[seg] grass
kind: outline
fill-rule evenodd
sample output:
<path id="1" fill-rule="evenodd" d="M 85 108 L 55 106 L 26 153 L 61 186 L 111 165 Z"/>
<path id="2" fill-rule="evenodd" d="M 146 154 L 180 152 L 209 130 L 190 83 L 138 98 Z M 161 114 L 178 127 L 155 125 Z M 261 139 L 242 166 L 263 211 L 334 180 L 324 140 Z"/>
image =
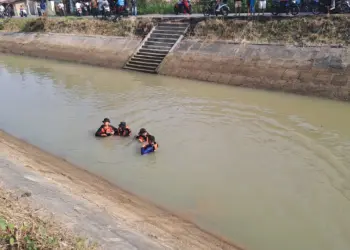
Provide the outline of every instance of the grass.
<path id="1" fill-rule="evenodd" d="M 118 36 L 140 36 L 152 29 L 154 22 L 152 19 L 125 19 L 115 22 L 100 20 L 70 17 L 60 18 L 49 18 L 41 17 L 43 18 L 31 19 L 7 19 L 0 22 L 0 30 L 10 32 L 41 32 L 64 33 L 74 34 L 93 35 Z"/>
<path id="2" fill-rule="evenodd" d="M 33 213 L 30 208 L 25 205 L 16 197 L 0 188 L 0 249 L 9 250 L 22 250 L 57 249 L 93 250 L 98 248 L 96 244 L 91 244 L 84 239 L 76 237 L 59 225 L 51 221 L 47 221 L 43 220 Z"/>
<path id="3" fill-rule="evenodd" d="M 146 3 L 142 1 L 140 2 L 138 2 L 138 14 L 142 15 L 145 14 L 156 14 L 154 13 L 161 14 L 173 14 L 174 12 L 174 5 L 176 2 L 177 1 L 171 2 L 167 2 L 159 0 L 157 0 L 150 2 Z"/>
<path id="4" fill-rule="evenodd" d="M 193 24 L 187 36 L 190 38 L 197 38 L 209 40 L 231 40 L 238 43 L 271 43 L 290 44 L 302 46 L 307 45 L 321 45 L 325 44 L 342 45 L 349 45 L 350 41 L 350 16 L 344 15 L 332 15 L 330 16 L 313 16 L 289 18 L 278 19 L 272 18 L 263 18 L 254 20 L 236 19 L 210 18 Z M 44 18 L 34 19 L 11 19 L 0 22 L 0 30 L 14 32 L 45 32 L 75 34 L 90 35 L 123 36 L 145 36 L 159 20 L 148 18 L 141 18 L 137 19 L 133 18 L 126 19 L 116 22 L 78 18 L 74 17 L 58 18 Z"/>
<path id="5" fill-rule="evenodd" d="M 286 19 L 269 19 L 252 21 L 244 20 L 209 19 L 198 23 L 194 26 L 189 35 L 190 37 L 213 40 L 232 40 L 236 42 L 259 43 L 280 43 L 298 45 L 321 45 L 325 44 L 342 45 L 349 45 L 350 41 L 350 17 L 345 15 L 333 15 L 331 16 L 315 16 L 301 17 Z"/>

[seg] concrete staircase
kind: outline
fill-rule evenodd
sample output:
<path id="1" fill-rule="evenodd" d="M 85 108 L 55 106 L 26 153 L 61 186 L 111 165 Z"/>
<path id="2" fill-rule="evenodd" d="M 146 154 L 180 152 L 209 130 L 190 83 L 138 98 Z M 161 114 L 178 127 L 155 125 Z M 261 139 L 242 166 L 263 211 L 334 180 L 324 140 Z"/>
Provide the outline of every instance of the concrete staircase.
<path id="1" fill-rule="evenodd" d="M 187 30 L 190 24 L 184 23 L 160 23 L 158 26 L 154 27 L 134 54 L 129 60 L 124 67 L 124 69 L 139 71 L 147 73 L 157 73 L 157 70 L 162 61 L 165 57 L 178 41 L 180 41 Z"/>

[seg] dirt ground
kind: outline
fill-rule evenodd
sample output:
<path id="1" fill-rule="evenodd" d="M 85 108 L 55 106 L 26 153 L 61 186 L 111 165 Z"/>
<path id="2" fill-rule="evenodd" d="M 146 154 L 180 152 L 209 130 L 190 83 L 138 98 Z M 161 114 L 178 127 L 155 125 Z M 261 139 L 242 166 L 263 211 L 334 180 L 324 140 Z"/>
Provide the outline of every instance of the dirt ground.
<path id="1" fill-rule="evenodd" d="M 127 192 L 88 172 L 65 161 L 47 153 L 34 146 L 13 137 L 0 130 L 0 187 L 12 190 L 20 194 L 26 192 L 32 194 L 28 198 L 36 211 L 40 211 L 43 215 L 51 213 L 55 219 L 67 226 L 67 230 L 72 230 L 76 233 L 99 243 L 103 249 L 199 249 L 235 249 L 244 249 L 202 230 L 195 225 Z"/>

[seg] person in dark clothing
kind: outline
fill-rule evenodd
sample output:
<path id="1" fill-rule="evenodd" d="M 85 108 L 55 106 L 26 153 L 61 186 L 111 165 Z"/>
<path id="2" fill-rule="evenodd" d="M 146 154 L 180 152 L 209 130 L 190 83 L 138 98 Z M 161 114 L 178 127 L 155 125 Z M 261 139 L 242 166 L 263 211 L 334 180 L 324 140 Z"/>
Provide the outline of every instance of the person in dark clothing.
<path id="1" fill-rule="evenodd" d="M 149 153 L 151 152 L 155 152 L 158 148 L 159 147 L 156 141 L 155 142 L 155 137 L 151 135 L 147 135 L 147 139 L 146 143 L 144 143 L 141 149 L 141 154 Z"/>
<path id="2" fill-rule="evenodd" d="M 138 135 L 135 136 L 135 139 L 140 140 L 138 141 L 143 142 L 147 141 L 147 135 L 149 135 L 146 129 L 145 128 L 141 128 L 138 134 Z"/>
<path id="3" fill-rule="evenodd" d="M 111 125 L 110 124 L 110 120 L 107 118 L 106 118 L 101 122 L 103 122 L 103 126 L 102 124 L 99 129 L 96 131 L 95 136 L 98 137 L 105 137 L 114 135 L 118 135 L 117 134 L 118 129 Z"/>
<path id="4" fill-rule="evenodd" d="M 137 0 L 131 0 L 132 9 L 131 13 L 132 11 L 132 15 L 137 16 Z"/>
<path id="5" fill-rule="evenodd" d="M 117 134 L 116 135 L 124 137 L 126 137 L 131 135 L 131 129 L 127 126 L 125 122 L 121 122 L 118 127 L 117 131 L 116 132 Z"/>

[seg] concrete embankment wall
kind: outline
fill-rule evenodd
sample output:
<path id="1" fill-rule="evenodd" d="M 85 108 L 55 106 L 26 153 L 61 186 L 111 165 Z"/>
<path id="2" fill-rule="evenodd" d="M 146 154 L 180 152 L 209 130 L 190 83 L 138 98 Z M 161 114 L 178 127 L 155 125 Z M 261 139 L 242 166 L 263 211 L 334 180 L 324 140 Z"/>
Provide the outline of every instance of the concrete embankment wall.
<path id="1" fill-rule="evenodd" d="M 140 44 L 141 39 L 120 37 L 104 36 L 89 36 L 65 34 L 41 33 L 0 33 L 0 52 L 7 53 L 53 59 L 69 61 L 94 65 L 112 68 L 122 68 L 125 63 L 134 52 Z"/>
<path id="2" fill-rule="evenodd" d="M 237 44 L 226 41 L 220 41 L 210 42 L 198 40 L 183 40 L 168 55 L 159 68 L 159 73 L 165 75 L 246 87 L 281 91 L 312 96 L 317 96 L 346 101 L 350 101 L 350 47 L 339 48 L 327 46 L 321 47 L 298 47 L 292 46 Z M 136 38 L 118 37 L 73 35 L 64 34 L 30 33 L 0 33 L 0 52 L 77 62 L 112 68 L 122 68 L 129 58 L 141 43 L 141 39 Z"/>
<path id="3" fill-rule="evenodd" d="M 302 47 L 271 45 L 258 45 L 236 44 L 225 41 L 208 42 L 197 40 L 183 40 L 166 58 L 163 62 L 159 70 L 161 74 L 239 86 L 272 90 L 276 90 L 306 95 L 318 96 L 335 99 L 349 101 L 350 99 L 350 48 L 314 47 Z"/>

